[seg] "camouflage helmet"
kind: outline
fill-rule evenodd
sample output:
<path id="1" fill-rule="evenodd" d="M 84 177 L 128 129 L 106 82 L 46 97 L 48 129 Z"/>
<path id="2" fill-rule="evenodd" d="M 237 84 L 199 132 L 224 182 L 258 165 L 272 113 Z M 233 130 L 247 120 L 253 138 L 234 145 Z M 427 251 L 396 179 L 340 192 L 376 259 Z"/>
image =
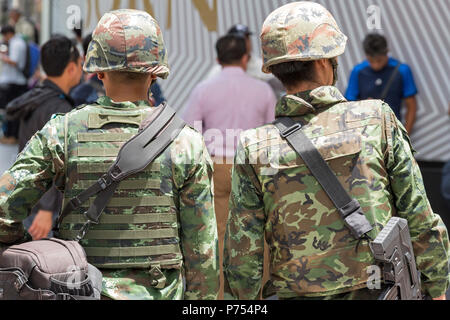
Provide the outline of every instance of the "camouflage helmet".
<path id="1" fill-rule="evenodd" d="M 106 13 L 99 22 L 93 34 L 93 38 L 89 46 L 84 67 L 85 72 L 92 73 L 98 72 L 123 71 L 154 74 L 163 79 L 167 78 L 169 74 L 168 59 L 161 30 L 156 20 L 150 15 L 143 11 L 126 9 L 122 9 Z"/>
<path id="2" fill-rule="evenodd" d="M 264 23 L 261 35 L 261 42 L 264 61 L 263 72 L 270 73 L 268 68 L 273 65 L 290 61 L 308 61 L 334 58 L 343 54 L 345 50 L 348 37 L 343 34 L 330 12 L 320 4 L 312 2 L 302 1 L 290 3 L 277 9 L 269 15 Z"/>

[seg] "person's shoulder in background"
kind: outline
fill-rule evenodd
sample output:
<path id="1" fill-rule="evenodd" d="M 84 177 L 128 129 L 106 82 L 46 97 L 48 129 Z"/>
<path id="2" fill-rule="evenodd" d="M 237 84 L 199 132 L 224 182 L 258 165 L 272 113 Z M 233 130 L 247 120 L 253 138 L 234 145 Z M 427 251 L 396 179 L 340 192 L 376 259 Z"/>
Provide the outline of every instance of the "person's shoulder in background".
<path id="1" fill-rule="evenodd" d="M 359 72 L 367 68 L 370 68 L 370 64 L 369 64 L 368 60 L 364 60 L 364 61 L 358 64 L 354 67 L 352 72 Z"/>
<path id="2" fill-rule="evenodd" d="M 399 61 L 391 57 L 389 60 L 389 64 L 392 66 L 397 66 L 400 64 L 399 68 L 399 72 L 401 75 L 403 82 L 403 98 L 408 98 L 414 96 L 418 94 L 418 90 L 415 81 L 411 67 L 407 64 Z"/>

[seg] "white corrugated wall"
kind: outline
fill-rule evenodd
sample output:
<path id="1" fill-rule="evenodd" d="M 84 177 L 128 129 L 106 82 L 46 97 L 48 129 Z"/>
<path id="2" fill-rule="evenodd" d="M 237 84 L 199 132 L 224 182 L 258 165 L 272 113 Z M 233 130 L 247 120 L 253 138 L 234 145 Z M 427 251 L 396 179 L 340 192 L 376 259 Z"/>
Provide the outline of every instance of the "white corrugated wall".
<path id="1" fill-rule="evenodd" d="M 361 43 L 367 32 L 368 6 L 375 5 L 380 8 L 382 33 L 389 39 L 392 55 L 411 66 L 420 92 L 418 97 L 419 109 L 417 122 L 412 138 L 414 146 L 419 152 L 418 156 L 419 160 L 442 161 L 450 161 L 450 122 L 448 111 L 450 103 L 449 76 L 450 69 L 449 56 L 450 46 L 448 33 L 449 27 L 449 0 L 321 0 L 315 1 L 326 6 L 334 15 L 339 24 L 350 39 L 347 52 L 340 59 L 340 79 L 339 88 L 344 92 L 353 66 L 364 59 Z M 215 63 L 215 54 L 214 47 L 216 40 L 228 30 L 230 26 L 238 22 L 249 25 L 255 32 L 254 40 L 255 52 L 259 45 L 258 36 L 265 17 L 274 9 L 291 1 L 283 0 L 171 0 L 171 27 L 167 29 L 169 0 L 146 0 L 152 5 L 155 16 L 161 24 L 168 48 L 172 73 L 169 80 L 161 82 L 165 94 L 170 104 L 181 110 L 193 87 L 200 81 Z M 53 25 L 56 31 L 61 32 L 67 15 L 65 11 L 68 5 L 79 4 L 83 9 L 85 20 L 90 20 L 87 30 L 93 30 L 97 19 L 95 8 L 95 0 L 53 0 Z M 217 31 L 209 32 L 193 2 L 207 4 L 211 9 L 217 3 Z M 97 1 L 100 14 L 111 9 L 114 1 L 110 0 Z M 138 9 L 144 9 L 145 0 L 130 1 L 118 1 L 123 8 L 135 2 Z M 86 17 L 90 3 L 91 17 Z"/>

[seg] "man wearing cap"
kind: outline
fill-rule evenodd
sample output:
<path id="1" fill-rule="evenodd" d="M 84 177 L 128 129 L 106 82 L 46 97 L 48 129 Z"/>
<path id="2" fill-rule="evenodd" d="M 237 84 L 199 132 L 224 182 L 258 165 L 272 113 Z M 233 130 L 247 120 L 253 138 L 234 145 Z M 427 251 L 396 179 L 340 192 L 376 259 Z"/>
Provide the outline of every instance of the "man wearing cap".
<path id="1" fill-rule="evenodd" d="M 268 81 L 273 78 L 273 76 L 266 74 L 261 71 L 262 66 L 262 62 L 260 58 L 252 55 L 253 51 L 253 47 L 251 37 L 254 34 L 250 31 L 249 27 L 242 24 L 237 24 L 230 28 L 230 29 L 227 33 L 228 35 L 233 34 L 241 35 L 245 38 L 248 52 L 249 60 L 246 71 L 248 75 L 254 78 L 259 80 Z M 206 76 L 206 80 L 210 79 L 220 73 L 222 67 L 219 63 L 214 66 Z"/>
<path id="2" fill-rule="evenodd" d="M 276 110 L 277 123 L 244 132 L 241 136 L 232 176 L 232 190 L 230 200 L 230 213 L 225 240 L 224 266 L 226 299 L 258 299 L 263 267 L 264 234 L 269 245 L 271 261 L 271 280 L 264 288 L 264 297 L 276 295 L 281 299 L 378 299 L 382 288 L 367 286 L 375 263 L 367 239 L 374 239 L 393 216 L 408 220 L 417 266 L 421 274 L 423 294 L 436 299 L 445 299 L 444 295 L 449 285 L 449 244 L 447 230 L 438 214 L 434 214 L 426 195 L 420 170 L 414 158 L 408 134 L 389 106 L 379 99 L 348 103 L 335 86 L 337 79 L 338 57 L 344 53 L 347 41 L 332 15 L 322 6 L 313 2 L 293 2 L 272 12 L 264 23 L 261 36 L 264 59 L 264 71 L 272 73 L 284 83 L 288 94 L 279 101 Z M 347 193 L 360 204 L 363 214 L 372 230 L 359 239 L 354 237 L 338 210 L 321 185 L 287 139 L 300 130 L 311 141 Z M 280 130 L 280 123 L 295 123 L 287 130 Z"/>
<path id="3" fill-rule="evenodd" d="M 255 56 L 253 53 L 253 46 L 251 36 L 254 34 L 250 30 L 248 26 L 241 24 L 236 24 L 228 31 L 227 35 L 233 34 L 238 35 L 245 36 L 249 59 L 247 66 L 246 73 L 253 78 L 267 82 L 272 88 L 276 96 L 278 97 L 284 94 L 284 88 L 278 79 L 273 76 L 269 74 L 266 74 L 261 71 L 262 67 L 262 60 L 259 55 Z M 221 72 L 222 67 L 219 63 L 214 66 L 206 76 L 205 80 L 208 80 L 217 75 Z"/>
<path id="4" fill-rule="evenodd" d="M 99 223 L 91 226 L 80 243 L 86 252 L 89 261 L 103 272 L 103 297 L 117 300 L 142 300 L 217 299 L 219 280 L 217 229 L 215 218 L 212 179 L 212 162 L 207 152 L 202 136 L 194 130 L 185 126 L 170 145 L 143 171 L 133 175 L 122 182 L 108 203 Z M 146 12 L 134 10 L 119 10 L 105 14 L 98 24 L 88 50 L 84 70 L 89 73 L 95 73 L 104 83 L 106 96 L 98 99 L 96 103 L 82 106 L 65 115 L 57 116 L 32 138 L 11 169 L 0 178 L 0 247 L 28 240 L 29 236 L 24 230 L 22 222 L 34 205 L 54 183 L 64 193 L 65 203 L 76 198 L 105 174 L 116 159 L 120 147 L 154 119 L 164 108 L 151 108 L 148 94 L 152 81 L 169 76 L 168 58 L 161 31 L 156 21 Z M 86 224 L 85 209 L 80 207 L 63 218 L 59 231 L 60 237 L 73 240 Z"/>

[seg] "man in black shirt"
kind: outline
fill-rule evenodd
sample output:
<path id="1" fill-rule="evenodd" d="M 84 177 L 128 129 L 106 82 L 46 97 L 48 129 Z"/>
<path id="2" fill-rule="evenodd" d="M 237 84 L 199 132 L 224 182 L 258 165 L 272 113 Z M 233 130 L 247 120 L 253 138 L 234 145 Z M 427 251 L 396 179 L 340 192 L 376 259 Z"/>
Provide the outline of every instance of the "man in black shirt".
<path id="1" fill-rule="evenodd" d="M 54 114 L 66 113 L 71 111 L 74 106 L 74 102 L 69 95 L 70 90 L 77 85 L 80 81 L 82 73 L 82 59 L 77 49 L 68 38 L 62 37 L 57 37 L 50 40 L 42 47 L 41 58 L 41 64 L 47 76 L 46 80 L 40 85 L 23 95 L 9 103 L 7 107 L 7 116 L 8 120 L 20 120 L 19 139 L 19 153 L 23 150 L 31 137 L 37 132 L 41 130 Z"/>

